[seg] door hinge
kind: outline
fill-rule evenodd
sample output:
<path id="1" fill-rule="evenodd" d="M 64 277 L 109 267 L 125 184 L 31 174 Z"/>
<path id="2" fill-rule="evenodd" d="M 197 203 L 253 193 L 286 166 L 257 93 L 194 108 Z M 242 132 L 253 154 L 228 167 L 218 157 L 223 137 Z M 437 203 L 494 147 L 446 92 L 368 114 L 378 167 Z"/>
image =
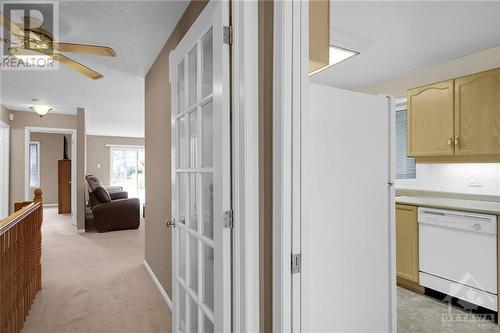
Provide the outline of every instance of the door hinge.
<path id="1" fill-rule="evenodd" d="M 292 274 L 300 273 L 301 271 L 301 255 L 300 253 L 298 254 L 292 254 L 291 259 L 291 268 Z"/>
<path id="2" fill-rule="evenodd" d="M 223 43 L 228 45 L 232 45 L 233 41 L 232 26 L 223 26 Z"/>
<path id="3" fill-rule="evenodd" d="M 224 228 L 227 228 L 232 229 L 234 225 L 233 211 L 231 210 L 229 210 L 224 213 Z"/>

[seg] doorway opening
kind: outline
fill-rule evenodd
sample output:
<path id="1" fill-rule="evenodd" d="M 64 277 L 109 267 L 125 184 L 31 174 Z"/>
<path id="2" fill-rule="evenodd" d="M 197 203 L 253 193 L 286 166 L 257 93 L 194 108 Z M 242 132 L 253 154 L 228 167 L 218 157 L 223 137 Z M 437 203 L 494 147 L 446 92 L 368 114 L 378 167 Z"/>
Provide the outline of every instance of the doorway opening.
<path id="1" fill-rule="evenodd" d="M 498 170 L 499 141 L 497 135 L 498 123 L 500 108 L 497 100 L 500 78 L 499 37 L 496 23 L 500 18 L 499 3 L 421 2 L 352 2 L 310 1 L 298 4 L 280 3 L 275 27 L 278 38 L 275 86 L 278 95 L 275 145 L 282 154 L 293 157 L 274 173 L 275 184 L 292 183 L 291 188 L 280 191 L 279 204 L 275 209 L 278 252 L 274 268 L 281 274 L 275 288 L 286 288 L 277 303 L 277 330 L 307 331 L 336 330 L 407 332 L 412 330 L 440 332 L 465 324 L 449 314 L 459 314 L 469 318 L 466 325 L 470 332 L 477 332 L 481 325 L 498 330 L 491 313 L 498 310 L 498 255 L 485 275 L 477 268 L 484 260 L 456 263 L 452 267 L 433 261 L 438 259 L 436 251 L 425 252 L 431 246 L 421 234 L 423 220 L 418 209 L 433 202 L 402 201 L 405 196 L 487 201 L 498 202 L 496 187 L 488 189 L 481 182 L 489 170 Z M 295 275 L 289 270 L 290 252 L 297 260 Z M 426 279 L 426 264 L 432 264 L 432 270 L 438 278 Z M 382 198 L 385 211 L 376 211 L 372 204 Z M 448 247 L 441 236 L 438 249 L 442 255 Z M 464 203 L 456 203 L 458 211 L 471 212 Z M 356 301 L 356 320 L 349 306 L 352 300 Z M 477 283 L 466 278 L 464 272 L 472 272 Z M 498 237 L 495 232 L 488 243 L 492 248 Z M 338 317 L 327 314 L 338 305 Z M 357 205 L 346 214 L 347 202 Z M 390 95 L 383 112 L 381 100 Z M 373 100 L 364 107 L 359 108 L 363 100 Z M 374 148 L 372 144 L 381 138 L 386 139 Z M 377 279 L 377 287 L 364 289 Z M 292 78 L 282 75 L 293 68 Z M 377 261 L 376 269 L 363 271 Z M 470 11 L 476 13 L 473 21 L 468 20 Z M 349 297 L 338 297 L 350 289 Z M 465 240 L 460 248 L 466 250 L 468 246 Z M 497 250 L 485 251 L 483 258 Z M 370 195 L 377 188 L 380 195 Z M 373 231 L 374 222 L 381 228 Z M 339 251 L 346 253 L 337 258 Z"/>
<path id="2" fill-rule="evenodd" d="M 31 199 L 34 188 L 42 188 L 45 206 L 57 206 L 59 214 L 71 213 L 71 223 L 76 226 L 77 224 L 77 182 L 76 174 L 77 166 L 77 160 L 76 129 L 25 127 L 25 197 L 27 201 Z"/>

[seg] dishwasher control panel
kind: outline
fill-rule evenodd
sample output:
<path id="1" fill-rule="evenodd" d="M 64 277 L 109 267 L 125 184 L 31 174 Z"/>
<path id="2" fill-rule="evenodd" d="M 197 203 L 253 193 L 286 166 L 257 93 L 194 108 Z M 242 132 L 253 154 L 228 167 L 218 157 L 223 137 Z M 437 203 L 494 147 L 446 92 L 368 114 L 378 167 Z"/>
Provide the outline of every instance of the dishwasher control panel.
<path id="1" fill-rule="evenodd" d="M 495 215 L 482 214 L 459 211 L 438 209 L 433 208 L 419 207 L 418 210 L 418 222 L 420 223 L 468 231 L 497 235 L 497 221 Z"/>

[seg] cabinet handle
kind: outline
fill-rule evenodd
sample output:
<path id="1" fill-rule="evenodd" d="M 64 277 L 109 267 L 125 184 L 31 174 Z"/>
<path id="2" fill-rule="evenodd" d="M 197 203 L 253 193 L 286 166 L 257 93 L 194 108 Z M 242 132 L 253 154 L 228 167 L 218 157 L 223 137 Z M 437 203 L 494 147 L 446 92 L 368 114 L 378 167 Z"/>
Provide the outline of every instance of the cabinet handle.
<path id="1" fill-rule="evenodd" d="M 459 137 L 455 137 L 454 143 L 456 147 L 459 147 Z"/>
<path id="2" fill-rule="evenodd" d="M 451 136 L 448 140 L 448 144 L 449 146 L 453 146 L 453 139 Z"/>

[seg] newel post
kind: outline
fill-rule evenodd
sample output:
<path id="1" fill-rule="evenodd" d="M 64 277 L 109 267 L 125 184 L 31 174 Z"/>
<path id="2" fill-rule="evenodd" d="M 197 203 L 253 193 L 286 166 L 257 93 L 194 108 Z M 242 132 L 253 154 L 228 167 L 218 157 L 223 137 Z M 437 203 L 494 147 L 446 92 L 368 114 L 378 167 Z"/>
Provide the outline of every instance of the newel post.
<path id="1" fill-rule="evenodd" d="M 34 190 L 34 197 L 33 202 L 36 203 L 40 202 L 40 212 L 39 214 L 40 222 L 43 221 L 43 203 L 42 196 L 43 192 L 40 188 Z"/>

